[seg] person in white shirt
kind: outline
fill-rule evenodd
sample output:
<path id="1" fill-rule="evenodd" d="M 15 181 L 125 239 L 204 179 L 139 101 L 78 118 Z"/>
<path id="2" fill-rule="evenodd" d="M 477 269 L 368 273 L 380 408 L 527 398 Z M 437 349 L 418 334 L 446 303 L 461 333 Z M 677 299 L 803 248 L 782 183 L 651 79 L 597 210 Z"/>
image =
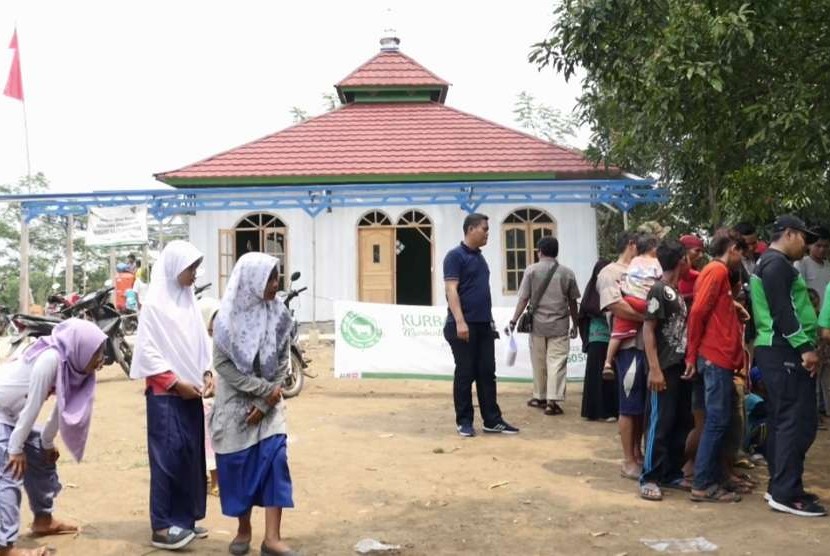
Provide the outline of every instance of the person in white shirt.
<path id="1" fill-rule="evenodd" d="M 830 262 L 826 261 L 830 250 L 830 230 L 823 227 L 817 227 L 812 230 L 819 237 L 809 248 L 809 255 L 799 261 L 795 262 L 795 267 L 802 276 L 807 284 L 808 288 L 815 290 L 818 294 L 821 301 L 823 302 L 826 288 L 830 280 Z"/>
<path id="2" fill-rule="evenodd" d="M 17 358 L 0 366 L 0 481 L 0 556 L 39 556 L 47 553 L 47 548 L 23 549 L 14 546 L 19 535 L 21 488 L 25 487 L 34 516 L 32 532 L 36 537 L 77 532 L 78 528 L 55 519 L 52 515 L 54 500 L 61 489 L 55 465 L 60 455 L 54 443 L 59 431 L 64 444 L 77 461 L 82 460 L 90 424 L 95 385 L 95 372 L 103 365 L 105 335 L 93 322 L 71 318 L 56 326 L 51 336 L 41 338 Z M 45 426 L 37 428 L 35 421 L 45 401 L 53 393 L 58 400 Z"/>

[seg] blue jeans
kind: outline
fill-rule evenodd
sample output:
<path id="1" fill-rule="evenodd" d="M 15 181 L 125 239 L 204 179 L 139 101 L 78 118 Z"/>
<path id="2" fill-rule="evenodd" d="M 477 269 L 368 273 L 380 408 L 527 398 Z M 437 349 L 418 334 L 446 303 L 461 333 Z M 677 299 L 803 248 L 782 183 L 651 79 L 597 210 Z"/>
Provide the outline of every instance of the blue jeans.
<path id="1" fill-rule="evenodd" d="M 730 426 L 732 414 L 732 398 L 734 386 L 732 371 L 724 369 L 703 358 L 698 358 L 697 366 L 698 372 L 702 376 L 705 390 L 705 422 L 696 457 L 695 466 L 694 489 L 703 491 L 713 485 L 721 482 L 723 473 L 722 451 L 725 439 Z"/>
<path id="2" fill-rule="evenodd" d="M 29 507 L 36 516 L 40 515 L 51 514 L 55 498 L 61 490 L 61 485 L 58 479 L 56 465 L 47 459 L 45 451 L 42 447 L 40 432 L 34 429 L 26 439 L 23 449 L 27 460 L 27 467 L 23 479 L 15 479 L 7 468 L 8 462 L 8 443 L 13 429 L 11 425 L 0 424 L 0 548 L 8 548 L 18 540 L 20 524 L 20 507 L 22 495 L 21 490 L 25 489 L 29 499 Z"/>

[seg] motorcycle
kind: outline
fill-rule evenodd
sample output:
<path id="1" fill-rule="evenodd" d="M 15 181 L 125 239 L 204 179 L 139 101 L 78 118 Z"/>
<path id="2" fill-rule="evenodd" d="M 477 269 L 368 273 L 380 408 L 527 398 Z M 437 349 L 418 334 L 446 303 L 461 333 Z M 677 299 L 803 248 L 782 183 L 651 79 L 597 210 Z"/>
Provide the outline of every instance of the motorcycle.
<path id="1" fill-rule="evenodd" d="M 59 316 L 63 311 L 77 302 L 81 298 L 78 294 L 74 292 L 68 295 L 61 291 L 58 283 L 52 285 L 52 291 L 54 292 L 47 297 L 47 304 L 45 308 L 45 314 L 48 316 Z"/>
<path id="2" fill-rule="evenodd" d="M 212 283 L 208 283 L 203 285 L 194 287 L 194 294 L 197 299 L 201 299 L 205 291 L 212 287 Z"/>
<path id="3" fill-rule="evenodd" d="M 62 309 L 56 316 L 42 317 L 21 314 L 17 314 L 12 317 L 12 321 L 19 332 L 19 336 L 12 342 L 13 353 L 31 339 L 37 338 L 51 334 L 54 327 L 65 319 L 72 317 L 86 319 L 94 322 L 107 336 L 105 347 L 105 365 L 118 363 L 128 378 L 133 354 L 132 348 L 126 341 L 122 322 L 123 318 L 108 300 L 114 288 L 110 285 L 81 297 L 79 301 Z"/>
<path id="4" fill-rule="evenodd" d="M 283 382 L 283 396 L 286 398 L 291 398 L 299 395 L 303 387 L 305 377 L 316 378 L 316 375 L 313 375 L 307 371 L 309 364 L 311 360 L 306 358 L 302 347 L 299 342 L 299 322 L 294 316 L 294 310 L 290 308 L 290 302 L 308 289 L 304 287 L 298 290 L 293 289 L 288 292 L 281 292 L 280 296 L 286 306 L 289 310 L 293 320 L 290 343 L 291 355 L 289 371 Z M 292 284 L 301 277 L 301 272 L 294 272 L 291 276 L 291 282 Z"/>

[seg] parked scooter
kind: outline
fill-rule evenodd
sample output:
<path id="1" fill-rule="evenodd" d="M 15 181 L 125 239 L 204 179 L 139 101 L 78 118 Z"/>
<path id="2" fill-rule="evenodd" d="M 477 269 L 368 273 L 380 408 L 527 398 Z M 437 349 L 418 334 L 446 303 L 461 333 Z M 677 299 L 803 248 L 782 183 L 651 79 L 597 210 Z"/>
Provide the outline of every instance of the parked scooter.
<path id="1" fill-rule="evenodd" d="M 211 288 L 212 284 L 213 283 L 208 283 L 200 286 L 196 286 L 194 289 L 194 294 L 197 299 L 201 299 L 205 291 Z"/>
<path id="2" fill-rule="evenodd" d="M 63 320 L 73 317 L 93 321 L 107 336 L 105 347 L 105 364 L 118 363 L 128 377 L 132 358 L 132 348 L 126 341 L 122 324 L 122 317 L 109 301 L 113 287 L 107 286 L 101 289 L 83 296 L 78 302 L 63 309 L 56 316 L 42 317 L 21 314 L 17 314 L 12 317 L 12 321 L 19 332 L 19 336 L 12 342 L 12 352 L 28 343 L 30 339 L 37 338 L 51 334 L 55 326 Z"/>
<path id="3" fill-rule="evenodd" d="M 298 290 L 292 289 L 288 292 L 281 292 L 280 297 L 288 308 L 293 319 L 293 323 L 290 343 L 291 355 L 291 359 L 289 371 L 283 383 L 283 397 L 288 398 L 298 396 L 303 387 L 305 377 L 316 378 L 316 376 L 311 374 L 307 371 L 308 366 L 311 360 L 306 358 L 302 347 L 299 342 L 299 322 L 294 316 L 294 310 L 290 308 L 290 302 L 308 289 L 305 287 Z M 294 272 L 290 278 L 292 284 L 300 278 L 301 272 Z"/>

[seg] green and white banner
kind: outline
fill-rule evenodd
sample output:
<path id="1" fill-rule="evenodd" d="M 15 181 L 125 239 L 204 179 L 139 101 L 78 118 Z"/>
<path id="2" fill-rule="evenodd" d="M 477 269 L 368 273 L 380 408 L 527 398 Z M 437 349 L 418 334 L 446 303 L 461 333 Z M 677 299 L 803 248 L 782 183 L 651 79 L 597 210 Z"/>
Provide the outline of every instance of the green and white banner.
<path id="1" fill-rule="evenodd" d="M 455 370 L 451 351 L 443 335 L 447 307 L 392 305 L 337 301 L 335 306 L 336 335 L 334 365 L 335 376 L 341 378 L 396 378 L 451 379 Z M 493 315 L 502 335 L 495 345 L 497 376 L 506 381 L 531 381 L 532 373 L 527 336 L 520 334 L 516 336 L 519 347 L 515 365 L 511 367 L 506 366 L 508 343 L 504 328 L 512 316 L 514 308 L 494 308 Z M 584 376 L 585 360 L 580 340 L 573 340 L 571 346 L 568 367 L 568 380 L 580 379 Z"/>

